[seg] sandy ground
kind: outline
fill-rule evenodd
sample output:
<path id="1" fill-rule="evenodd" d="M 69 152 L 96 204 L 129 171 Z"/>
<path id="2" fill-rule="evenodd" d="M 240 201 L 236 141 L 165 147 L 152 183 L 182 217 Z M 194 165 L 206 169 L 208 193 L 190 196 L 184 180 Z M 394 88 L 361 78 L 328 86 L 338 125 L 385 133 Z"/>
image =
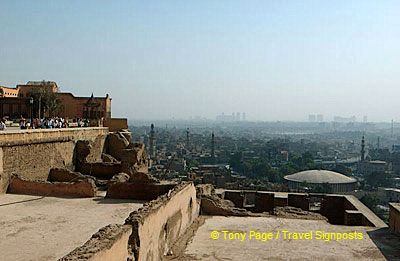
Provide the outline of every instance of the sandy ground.
<path id="1" fill-rule="evenodd" d="M 129 213 L 141 207 L 142 203 L 133 203 L 127 200 L 104 199 L 104 198 L 73 199 L 6 194 L 0 196 L 0 260 L 42 260 L 55 260 L 62 257 L 77 247 L 84 243 L 96 232 L 102 227 L 112 223 L 118 223 L 122 224 Z"/>
<path id="2" fill-rule="evenodd" d="M 213 216 L 206 219 L 204 224 L 200 227 L 182 255 L 176 260 L 386 260 L 400 260 L 400 238 L 388 232 L 387 228 L 381 229 L 362 227 L 336 226 L 321 220 L 308 220 L 267 217 L 221 217 Z M 316 230 L 330 232 L 352 232 L 356 231 L 362 233 L 364 239 L 360 240 L 333 241 L 316 240 Z M 304 232 L 313 231 L 313 239 L 284 239 L 282 229 L 291 232 Z M 249 240 L 249 230 L 260 232 L 273 232 L 273 239 L 265 241 L 257 240 L 255 235 Z M 234 232 L 248 232 L 243 240 L 239 238 L 230 240 L 228 234 L 225 241 L 223 230 Z M 215 230 L 219 232 L 220 237 L 216 240 L 210 239 L 210 233 Z M 279 230 L 279 238 L 274 238 Z"/>

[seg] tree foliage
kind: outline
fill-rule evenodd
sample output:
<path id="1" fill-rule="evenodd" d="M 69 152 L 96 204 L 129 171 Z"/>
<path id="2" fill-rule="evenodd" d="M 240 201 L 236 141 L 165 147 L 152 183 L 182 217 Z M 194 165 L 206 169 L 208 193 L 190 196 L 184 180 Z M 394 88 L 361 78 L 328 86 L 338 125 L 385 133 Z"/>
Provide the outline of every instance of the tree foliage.
<path id="1" fill-rule="evenodd" d="M 30 91 L 29 96 L 29 97 L 33 98 L 33 111 L 34 117 L 39 117 L 39 114 L 41 117 L 46 116 L 52 117 L 57 116 L 58 116 L 62 108 L 62 104 L 61 102 L 57 97 L 56 93 L 50 91 L 44 88 L 35 88 Z"/>

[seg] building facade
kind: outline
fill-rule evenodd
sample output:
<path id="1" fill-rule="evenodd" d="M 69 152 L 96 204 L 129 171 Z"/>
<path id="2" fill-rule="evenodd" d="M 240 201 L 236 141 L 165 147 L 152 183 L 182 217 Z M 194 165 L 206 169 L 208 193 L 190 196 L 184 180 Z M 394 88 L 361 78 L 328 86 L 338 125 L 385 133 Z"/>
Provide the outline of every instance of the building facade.
<path id="1" fill-rule="evenodd" d="M 14 119 L 22 117 L 29 118 L 32 112 L 36 117 L 38 116 L 35 110 L 30 103 L 30 98 L 32 93 L 39 89 L 49 93 L 54 93 L 57 100 L 59 100 L 61 106 L 55 114 L 53 111 L 54 116 L 72 119 L 77 118 L 92 119 L 111 118 L 111 97 L 107 94 L 103 97 L 95 97 L 93 94 L 89 97 L 75 97 L 72 93 L 64 92 L 60 92 L 56 83 L 51 81 L 30 81 L 25 84 L 18 85 L 14 88 L 0 86 L 0 117 Z"/>

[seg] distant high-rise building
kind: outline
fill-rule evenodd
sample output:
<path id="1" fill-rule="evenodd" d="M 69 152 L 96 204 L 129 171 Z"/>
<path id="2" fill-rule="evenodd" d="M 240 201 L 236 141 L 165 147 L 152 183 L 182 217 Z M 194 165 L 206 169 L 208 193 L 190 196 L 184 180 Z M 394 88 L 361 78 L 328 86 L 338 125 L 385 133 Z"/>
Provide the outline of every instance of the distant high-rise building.
<path id="1" fill-rule="evenodd" d="M 316 115 L 314 114 L 310 114 L 308 120 L 309 118 L 309 122 L 315 122 L 316 120 Z"/>
<path id="2" fill-rule="evenodd" d="M 367 116 L 363 116 L 363 123 L 367 123 L 368 121 L 368 117 Z"/>
<path id="3" fill-rule="evenodd" d="M 317 117 L 317 122 L 323 122 L 324 120 L 324 118 L 322 114 L 318 114 Z"/>
<path id="4" fill-rule="evenodd" d="M 224 113 L 220 113 L 222 114 L 216 116 L 216 121 L 226 122 L 230 122 L 235 121 L 236 117 L 235 113 L 233 113 L 230 115 L 225 115 Z"/>
<path id="5" fill-rule="evenodd" d="M 236 112 L 236 121 L 240 121 L 240 112 Z"/>
<path id="6" fill-rule="evenodd" d="M 242 114 L 242 121 L 246 121 L 246 114 L 244 111 Z"/>

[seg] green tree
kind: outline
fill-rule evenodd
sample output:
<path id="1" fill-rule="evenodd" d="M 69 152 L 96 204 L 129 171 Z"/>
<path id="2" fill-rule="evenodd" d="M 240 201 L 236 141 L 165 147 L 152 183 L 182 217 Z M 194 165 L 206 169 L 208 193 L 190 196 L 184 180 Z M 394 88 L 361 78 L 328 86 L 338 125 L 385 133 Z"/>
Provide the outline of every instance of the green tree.
<path id="1" fill-rule="evenodd" d="M 374 188 L 381 187 L 389 186 L 391 182 L 390 181 L 390 175 L 386 173 L 373 172 L 368 174 L 365 177 L 365 183 Z"/>
<path id="2" fill-rule="evenodd" d="M 61 102 L 58 98 L 56 93 L 50 91 L 44 88 L 34 88 L 29 92 L 29 97 L 33 98 L 33 111 L 34 117 L 45 116 L 53 117 L 58 115 L 63 107 Z"/>

